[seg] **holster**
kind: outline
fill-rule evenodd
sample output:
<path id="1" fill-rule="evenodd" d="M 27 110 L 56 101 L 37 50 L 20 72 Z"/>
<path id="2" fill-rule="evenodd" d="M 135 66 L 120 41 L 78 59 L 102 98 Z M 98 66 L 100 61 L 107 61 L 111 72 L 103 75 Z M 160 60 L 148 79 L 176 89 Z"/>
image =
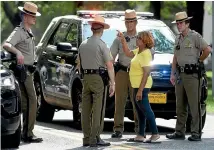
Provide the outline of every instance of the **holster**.
<path id="1" fill-rule="evenodd" d="M 36 70 L 36 66 L 34 65 L 24 65 L 27 71 L 28 70 L 32 75 Z"/>
<path id="2" fill-rule="evenodd" d="M 22 65 L 18 64 L 18 66 L 16 63 L 12 63 L 9 65 L 9 69 L 12 70 L 14 75 L 19 82 L 25 82 L 25 81 L 27 77 L 27 71 L 24 65 Z"/>
<path id="3" fill-rule="evenodd" d="M 105 68 L 100 67 L 99 70 L 99 74 L 101 77 L 103 81 L 105 87 L 106 86 L 109 84 L 109 78 L 107 69 Z"/>
<path id="4" fill-rule="evenodd" d="M 120 70 L 120 66 L 119 62 L 115 62 L 114 64 L 114 68 L 115 74 Z"/>

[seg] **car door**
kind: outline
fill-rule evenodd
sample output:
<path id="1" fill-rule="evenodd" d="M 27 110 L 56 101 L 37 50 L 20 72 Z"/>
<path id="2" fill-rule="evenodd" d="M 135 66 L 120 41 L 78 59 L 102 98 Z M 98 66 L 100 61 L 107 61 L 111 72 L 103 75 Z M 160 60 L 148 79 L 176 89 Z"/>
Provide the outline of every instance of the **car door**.
<path id="1" fill-rule="evenodd" d="M 58 64 L 59 64 L 61 60 L 61 56 L 60 51 L 57 51 L 57 43 L 65 41 L 65 38 L 69 28 L 69 25 L 70 24 L 61 22 L 58 27 L 53 33 L 50 38 L 45 49 L 42 54 L 44 59 L 42 64 L 42 68 L 40 72 L 41 76 L 46 79 L 42 79 L 45 81 L 44 84 L 44 93 L 46 98 L 49 103 L 57 103 L 56 100 L 56 95 L 57 95 L 56 91 L 56 87 L 59 83 L 60 82 L 59 79 Z"/>
<path id="2" fill-rule="evenodd" d="M 77 47 L 79 45 L 78 36 L 78 22 L 74 20 L 69 23 L 69 28 L 64 41 L 62 42 L 70 43 L 72 46 L 72 51 L 58 53 L 59 62 L 57 63 L 56 64 L 58 76 L 58 83 L 56 84 L 55 91 L 57 98 L 62 99 L 69 101 L 71 100 L 71 82 L 73 78 L 73 75 L 75 75 L 76 59 L 78 54 Z"/>

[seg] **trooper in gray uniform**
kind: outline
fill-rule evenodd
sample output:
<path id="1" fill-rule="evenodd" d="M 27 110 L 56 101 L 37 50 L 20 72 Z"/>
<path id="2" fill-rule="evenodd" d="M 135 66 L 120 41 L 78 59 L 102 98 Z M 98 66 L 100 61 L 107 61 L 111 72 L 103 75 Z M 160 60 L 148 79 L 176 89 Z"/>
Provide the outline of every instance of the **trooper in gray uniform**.
<path id="1" fill-rule="evenodd" d="M 111 144 L 100 139 L 100 135 L 103 129 L 104 119 L 105 114 L 106 94 L 106 88 L 109 83 L 108 77 L 110 79 L 110 83 L 109 92 L 111 97 L 114 93 L 115 87 L 114 80 L 114 76 L 113 59 L 110 50 L 104 42 L 100 39 L 103 33 L 103 29 L 107 29 L 110 27 L 105 21 L 103 17 L 97 15 L 93 20 L 88 22 L 91 26 L 91 31 L 92 29 L 93 34 L 90 38 L 82 42 L 79 48 L 79 55 L 80 63 L 79 68 L 81 65 L 81 71 L 83 74 L 83 83 L 82 106 L 82 114 L 81 118 L 82 124 L 82 130 L 84 135 L 83 140 L 83 146 L 89 146 L 93 147 L 100 146 L 108 146 Z M 107 66 L 107 70 L 105 69 Z"/>
<path id="2" fill-rule="evenodd" d="M 201 69 L 200 65 L 208 56 L 211 51 L 211 49 L 201 35 L 193 30 L 192 31 L 189 27 L 190 22 L 189 21 L 192 17 L 187 16 L 186 12 L 180 12 L 175 14 L 175 18 L 176 20 L 171 23 L 177 23 L 177 27 L 180 34 L 176 38 L 175 43 L 175 47 L 171 75 L 170 79 L 172 84 L 175 85 L 176 99 L 176 108 L 177 118 L 175 132 L 171 134 L 167 134 L 166 137 L 170 139 L 185 139 L 186 124 L 188 113 L 188 105 L 189 103 L 190 112 L 192 117 L 191 132 L 191 136 L 187 139 L 190 141 L 201 141 L 201 110 L 200 106 L 201 80 Z M 185 98 L 187 95 L 187 99 Z"/>
<path id="3" fill-rule="evenodd" d="M 119 61 L 116 65 L 116 67 L 118 71 L 116 74 L 115 83 L 115 103 L 114 124 L 114 133 L 112 134 L 112 138 L 121 138 L 124 128 L 124 121 L 125 107 L 128 93 L 129 93 L 133 108 L 135 123 L 135 128 L 136 134 L 138 131 L 138 120 L 137 118 L 135 106 L 133 100 L 133 90 L 130 83 L 129 76 L 129 67 L 131 59 L 127 57 L 123 51 L 121 41 L 117 38 L 116 38 L 113 43 L 111 47 L 111 52 L 114 60 L 118 53 L 119 57 Z M 127 30 L 124 34 L 125 37 L 130 50 L 136 49 L 136 39 L 137 33 L 136 28 L 137 22 L 137 18 L 135 10 L 129 10 L 129 9 L 125 11 L 125 23 Z"/>
<path id="4" fill-rule="evenodd" d="M 36 23 L 36 16 L 40 16 L 41 15 L 38 11 L 37 13 L 38 6 L 31 2 L 26 2 L 23 7 L 17 7 L 21 10 L 22 20 L 20 26 L 16 27 L 3 45 L 4 49 L 12 53 L 16 54 L 17 60 L 17 66 L 22 66 L 19 68 L 26 68 L 21 70 L 22 74 L 26 74 L 26 78 L 22 80 L 18 80 L 20 85 L 22 99 L 22 103 L 23 121 L 24 121 L 22 135 L 22 140 L 25 142 L 41 142 L 43 138 L 37 138 L 33 133 L 34 126 L 36 118 L 37 106 L 37 100 L 34 86 L 33 81 L 33 73 L 35 69 L 33 67 L 35 56 L 35 49 L 34 36 L 30 28 Z M 18 72 L 14 72 L 15 75 Z"/>

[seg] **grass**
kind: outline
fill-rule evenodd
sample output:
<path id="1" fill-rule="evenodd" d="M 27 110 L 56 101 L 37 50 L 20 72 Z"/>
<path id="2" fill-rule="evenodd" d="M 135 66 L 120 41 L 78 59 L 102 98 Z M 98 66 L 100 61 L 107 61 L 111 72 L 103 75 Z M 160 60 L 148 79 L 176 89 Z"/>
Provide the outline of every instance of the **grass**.
<path id="1" fill-rule="evenodd" d="M 208 71 L 210 72 L 207 72 L 208 82 L 208 90 L 207 105 L 207 112 L 210 113 L 214 113 L 214 97 L 212 97 L 212 71 Z"/>

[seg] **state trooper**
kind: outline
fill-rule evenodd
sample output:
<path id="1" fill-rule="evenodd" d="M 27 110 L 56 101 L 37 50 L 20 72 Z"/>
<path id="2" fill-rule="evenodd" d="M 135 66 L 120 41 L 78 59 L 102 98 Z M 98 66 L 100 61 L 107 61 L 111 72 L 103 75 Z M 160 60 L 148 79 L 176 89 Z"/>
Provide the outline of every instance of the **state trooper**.
<path id="1" fill-rule="evenodd" d="M 195 31 L 189 28 L 190 22 L 191 17 L 187 16 L 186 12 L 178 12 L 175 16 L 175 20 L 171 23 L 176 23 L 178 30 L 180 33 L 176 38 L 175 43 L 175 47 L 170 80 L 173 85 L 175 85 L 176 99 L 176 107 L 177 119 L 176 123 L 175 132 L 171 134 L 167 134 L 166 137 L 170 139 L 185 139 L 186 124 L 188 113 L 188 105 L 189 103 L 190 112 L 192 117 L 191 130 L 191 136 L 187 138 L 190 141 L 201 141 L 201 110 L 200 106 L 201 80 L 201 69 L 200 65 L 208 56 L 211 51 L 211 49 L 201 35 Z M 187 99 L 184 97 L 186 92 Z"/>
<path id="2" fill-rule="evenodd" d="M 106 96 L 106 88 L 109 83 L 108 76 L 110 79 L 109 92 L 111 97 L 114 93 L 115 88 L 114 79 L 114 74 L 113 59 L 110 50 L 107 46 L 101 39 L 104 29 L 111 28 L 107 23 L 106 25 L 104 18 L 98 15 L 93 18 L 93 20 L 87 22 L 91 25 L 91 29 L 93 34 L 90 38 L 82 42 L 79 48 L 79 57 L 81 70 L 83 74 L 83 83 L 82 106 L 82 111 L 81 115 L 82 129 L 84 135 L 83 140 L 83 146 L 88 146 L 92 147 L 101 146 L 108 146 L 111 144 L 103 141 L 100 136 L 103 129 L 105 112 Z M 107 66 L 107 70 L 105 69 Z"/>
<path id="3" fill-rule="evenodd" d="M 17 71 L 22 73 L 21 74 L 26 76 L 18 78 L 19 83 L 21 91 L 22 102 L 23 122 L 22 138 L 23 142 L 41 142 L 44 140 L 41 138 L 36 137 L 33 133 L 34 126 L 36 118 L 37 106 L 37 100 L 34 86 L 33 81 L 33 73 L 36 69 L 33 67 L 35 56 L 35 49 L 34 36 L 32 32 L 31 28 L 36 22 L 36 16 L 40 16 L 41 14 L 37 11 L 38 9 L 37 5 L 31 2 L 26 2 L 23 7 L 18 7 L 18 8 L 21 12 L 22 20 L 21 24 L 15 28 L 6 41 L 3 45 L 3 48 L 8 51 L 15 54 L 17 59 L 17 66 L 21 66 L 20 67 L 16 67 L 21 69 L 22 70 Z M 17 74 L 17 72 L 14 72 L 14 74 Z"/>
<path id="4" fill-rule="evenodd" d="M 112 138 L 121 138 L 124 128 L 124 119 L 125 109 L 127 98 L 128 93 L 129 93 L 133 108 L 135 123 L 135 131 L 137 134 L 138 130 L 138 121 L 135 107 L 133 99 L 133 90 L 130 83 L 129 74 L 129 67 L 131 59 L 127 57 L 123 51 L 121 41 L 117 38 L 116 38 L 113 43 L 111 47 L 111 52 L 114 59 L 115 59 L 118 53 L 119 57 L 119 61 L 116 65 L 116 67 L 118 71 L 116 74 L 115 81 L 115 103 L 114 124 L 114 129 L 113 127 L 114 133 L 112 134 Z M 137 33 L 136 29 L 137 23 L 137 16 L 135 10 L 131 10 L 129 9 L 125 11 L 125 23 L 127 30 L 124 34 L 126 41 L 128 45 L 130 50 L 136 49 L 136 41 Z"/>

